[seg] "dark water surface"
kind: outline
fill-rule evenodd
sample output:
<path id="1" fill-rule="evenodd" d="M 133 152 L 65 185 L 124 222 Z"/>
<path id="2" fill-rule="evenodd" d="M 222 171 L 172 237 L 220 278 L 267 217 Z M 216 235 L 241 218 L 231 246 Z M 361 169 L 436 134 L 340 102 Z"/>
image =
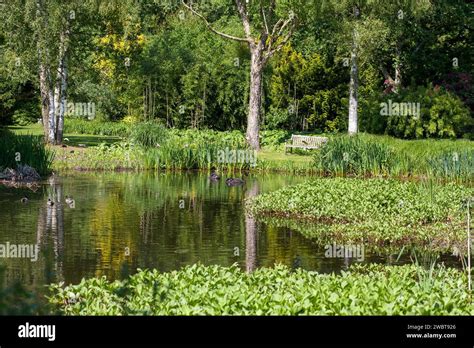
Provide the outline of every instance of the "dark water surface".
<path id="1" fill-rule="evenodd" d="M 289 266 L 324 272 L 338 271 L 358 260 L 329 258 L 324 257 L 324 246 L 319 246 L 290 229 L 266 225 L 245 215 L 244 198 L 308 180 L 304 177 L 272 174 L 245 176 L 245 186 L 227 187 L 222 179 L 216 183 L 210 182 L 207 175 L 200 173 L 170 173 L 164 174 L 142 173 L 72 173 L 50 178 L 40 186 L 36 192 L 0 186 L 0 244 L 39 244 L 39 258 L 35 263 L 26 258 L 0 258 L 0 265 L 5 265 L 7 281 L 19 280 L 25 284 L 43 284 L 55 281 L 77 283 L 84 277 L 105 275 L 112 279 L 117 279 L 140 268 L 156 268 L 162 271 L 174 270 L 193 263 L 229 265 L 237 262 L 245 270 L 282 263 Z M 390 260 L 375 256 L 365 255 L 365 262 L 386 262 Z M 74 204 L 65 204 L 65 196 L 73 196 Z M 19 201 L 24 194 L 28 195 L 29 201 L 26 205 Z M 56 202 L 52 207 L 46 204 L 49 196 Z"/>

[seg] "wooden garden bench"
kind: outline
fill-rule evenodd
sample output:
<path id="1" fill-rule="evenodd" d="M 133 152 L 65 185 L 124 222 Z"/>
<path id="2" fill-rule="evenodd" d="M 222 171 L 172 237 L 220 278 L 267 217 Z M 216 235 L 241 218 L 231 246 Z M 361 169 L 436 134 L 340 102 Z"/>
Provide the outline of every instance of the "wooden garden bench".
<path id="1" fill-rule="evenodd" d="M 318 149 L 322 146 L 327 143 L 328 139 L 327 137 L 311 136 L 296 135 L 292 135 L 291 139 L 289 143 L 285 144 L 285 154 L 288 148 L 290 149 L 295 148 L 301 148 L 306 150 L 311 149 Z"/>

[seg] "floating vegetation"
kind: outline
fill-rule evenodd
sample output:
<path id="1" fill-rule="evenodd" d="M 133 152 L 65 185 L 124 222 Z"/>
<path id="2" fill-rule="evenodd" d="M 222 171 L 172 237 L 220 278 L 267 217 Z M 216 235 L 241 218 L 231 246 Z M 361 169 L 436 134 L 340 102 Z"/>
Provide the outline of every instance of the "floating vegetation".
<path id="1" fill-rule="evenodd" d="M 287 225 L 292 220 L 291 226 L 311 238 L 318 238 L 324 241 L 353 242 L 364 243 L 368 246 L 395 246 L 412 245 L 429 246 L 439 251 L 452 251 L 454 247 L 462 250 L 465 246 L 465 237 L 466 223 L 465 212 L 461 207 L 462 199 L 473 195 L 474 189 L 453 183 L 442 184 L 378 179 L 325 178 L 312 180 L 302 184 L 285 188 L 253 198 L 248 203 L 249 210 L 258 216 L 268 217 L 279 225 Z"/>
<path id="2" fill-rule="evenodd" d="M 467 280 L 465 274 L 457 270 L 440 266 L 427 270 L 414 265 L 398 266 L 371 265 L 352 265 L 348 271 L 340 274 L 321 274 L 300 269 L 292 271 L 287 267 L 278 265 L 273 268 L 261 268 L 251 273 L 245 273 L 235 265 L 230 267 L 194 265 L 168 273 L 161 273 L 156 270 L 142 270 L 124 280 L 109 282 L 105 277 L 83 280 L 77 285 L 54 284 L 50 286 L 50 303 L 63 314 L 70 315 L 470 315 L 474 314 L 474 308 L 465 286 Z"/>

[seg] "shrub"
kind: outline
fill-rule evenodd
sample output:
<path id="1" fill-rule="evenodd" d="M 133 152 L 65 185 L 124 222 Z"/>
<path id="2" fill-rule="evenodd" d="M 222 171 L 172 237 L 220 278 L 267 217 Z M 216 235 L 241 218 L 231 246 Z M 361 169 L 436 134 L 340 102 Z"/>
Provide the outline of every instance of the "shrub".
<path id="1" fill-rule="evenodd" d="M 263 147 L 267 147 L 275 149 L 279 147 L 288 139 L 290 138 L 291 134 L 291 132 L 283 130 L 267 130 L 261 132 L 261 146 Z"/>
<path id="2" fill-rule="evenodd" d="M 164 143 L 168 136 L 166 128 L 162 124 L 155 122 L 145 122 L 143 123 L 139 123 L 131 126 L 132 129 L 130 133 L 130 140 L 132 143 L 146 147 L 154 147 L 160 145 Z"/>
<path id="3" fill-rule="evenodd" d="M 377 94 L 362 102 L 363 108 L 361 114 L 362 123 L 361 129 L 374 132 L 381 132 L 401 138 L 452 138 L 461 137 L 468 134 L 474 122 L 473 118 L 470 114 L 469 110 L 457 96 L 438 86 L 427 85 L 428 87 L 419 86 L 402 89 L 399 94 L 391 93 L 381 95 Z M 418 118 L 411 115 L 391 115 L 385 116 L 380 114 L 382 103 L 388 106 L 391 100 L 392 103 L 420 103 L 420 114 Z"/>

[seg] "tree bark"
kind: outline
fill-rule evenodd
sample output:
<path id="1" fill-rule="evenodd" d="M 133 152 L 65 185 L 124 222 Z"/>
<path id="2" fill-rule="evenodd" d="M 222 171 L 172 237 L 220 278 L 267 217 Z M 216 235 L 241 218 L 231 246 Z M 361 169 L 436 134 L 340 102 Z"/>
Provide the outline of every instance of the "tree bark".
<path id="1" fill-rule="evenodd" d="M 39 78 L 41 102 L 41 107 L 44 141 L 48 143 L 49 131 L 49 124 L 50 102 L 50 72 L 49 67 L 47 64 L 47 49 L 42 46 L 44 42 L 44 36 L 41 30 L 37 41 L 38 64 L 39 70 Z M 39 0 L 36 1 L 36 14 L 38 18 L 38 22 L 42 24 L 45 28 L 47 25 L 47 19 L 43 12 L 43 3 Z"/>
<path id="2" fill-rule="evenodd" d="M 66 26 L 64 30 L 60 33 L 60 40 L 59 55 L 57 73 L 57 78 L 55 92 L 55 101 L 56 125 L 55 144 L 61 144 L 63 139 L 64 119 L 66 99 L 67 85 L 67 67 L 66 62 L 67 46 L 67 42 L 69 34 L 69 22 L 66 22 Z"/>
<path id="3" fill-rule="evenodd" d="M 41 60 L 41 53 L 39 52 L 40 63 L 39 64 L 39 79 L 40 85 L 41 107 L 44 139 L 47 141 L 49 132 L 49 107 L 50 109 L 49 102 L 49 93 L 48 76 L 47 67 Z"/>
<path id="4" fill-rule="evenodd" d="M 261 45 L 257 45 L 256 47 L 251 48 L 251 62 L 250 90 L 249 107 L 247 125 L 246 138 L 248 143 L 253 149 L 258 150 L 260 149 L 259 136 L 259 130 L 261 107 L 261 90 L 264 65 L 262 59 L 262 54 Z"/>
<path id="5" fill-rule="evenodd" d="M 54 92 L 50 87 L 48 92 L 49 104 L 48 125 L 48 143 L 53 144 L 55 144 L 55 129 L 56 131 L 55 122 L 55 114 L 56 116 L 55 110 L 56 106 L 55 105 L 55 97 Z"/>
<path id="6" fill-rule="evenodd" d="M 69 20 L 66 20 L 65 26 L 60 34 L 59 41 L 59 47 L 58 62 L 55 81 L 53 81 L 51 72 L 52 68 L 48 63 L 49 52 L 47 44 L 44 39 L 48 28 L 48 16 L 45 12 L 44 3 L 40 0 L 36 0 L 37 9 L 36 13 L 40 28 L 37 40 L 37 46 L 39 69 L 39 76 L 41 100 L 43 126 L 45 142 L 52 144 L 61 143 L 63 136 L 65 106 L 67 85 L 67 69 L 66 64 L 67 42 L 69 35 Z"/>
<path id="7" fill-rule="evenodd" d="M 57 144 L 61 144 L 63 140 L 64 120 L 66 105 L 67 99 L 66 101 L 67 81 L 67 67 L 64 56 L 63 62 L 61 78 L 61 91 L 60 104 L 59 111 L 57 119 L 57 129 L 56 140 Z"/>
<path id="8" fill-rule="evenodd" d="M 356 31 L 354 28 L 353 34 L 353 38 L 351 54 L 351 68 L 350 75 L 349 98 L 349 118 L 348 131 L 349 135 L 357 134 L 358 132 L 358 75 L 357 49 L 357 42 Z"/>
<path id="9" fill-rule="evenodd" d="M 396 54 L 395 73 L 395 79 L 394 84 L 395 82 L 394 93 L 398 93 L 402 83 L 401 60 L 401 52 L 400 47 L 401 46 L 397 45 Z"/>

